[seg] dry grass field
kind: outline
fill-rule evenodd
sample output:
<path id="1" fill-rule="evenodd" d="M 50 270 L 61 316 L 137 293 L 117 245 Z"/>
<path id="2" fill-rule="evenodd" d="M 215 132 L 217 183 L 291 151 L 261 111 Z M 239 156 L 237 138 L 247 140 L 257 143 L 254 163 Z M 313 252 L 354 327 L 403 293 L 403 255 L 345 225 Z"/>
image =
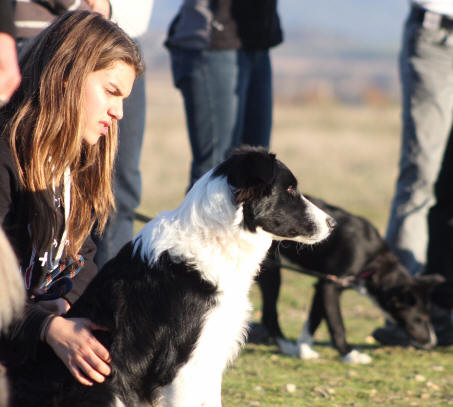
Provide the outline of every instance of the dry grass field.
<path id="1" fill-rule="evenodd" d="M 305 362 L 279 354 L 275 345 L 247 345 L 232 367 L 225 374 L 222 393 L 223 405 L 227 407 L 258 406 L 262 407 L 363 406 L 444 406 L 453 404 L 453 359 L 450 348 L 437 348 L 431 351 L 377 346 L 370 337 L 371 330 L 383 324 L 384 320 L 379 310 L 365 298 L 350 290 L 342 295 L 342 307 L 349 343 L 363 349 L 374 359 L 371 365 L 357 366 L 341 363 L 336 351 L 331 348 L 329 336 L 324 324 L 317 333 L 315 347 L 322 355 L 318 361 Z M 396 174 L 400 136 L 399 107 L 394 105 L 377 106 L 307 105 L 277 99 L 275 106 L 272 149 L 293 171 L 299 179 L 301 191 L 310 193 L 368 218 L 383 232 L 386 224 Z M 172 86 L 169 75 L 155 75 L 149 79 L 148 122 L 141 164 L 143 175 L 143 201 L 139 212 L 151 215 L 175 207 L 182 200 L 187 185 L 190 160 L 189 146 L 180 94 Z M 314 279 L 289 271 L 284 271 L 279 306 L 282 329 L 290 339 L 296 339 L 310 304 Z M 260 319 L 260 296 L 255 286 L 251 294 L 255 310 L 252 317 L 256 321 Z"/>

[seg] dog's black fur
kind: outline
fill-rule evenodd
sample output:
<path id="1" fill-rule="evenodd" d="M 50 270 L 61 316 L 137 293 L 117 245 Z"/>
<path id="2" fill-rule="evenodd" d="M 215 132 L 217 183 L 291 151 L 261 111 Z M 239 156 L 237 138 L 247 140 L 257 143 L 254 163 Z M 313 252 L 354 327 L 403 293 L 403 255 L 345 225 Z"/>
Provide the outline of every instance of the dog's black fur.
<path id="1" fill-rule="evenodd" d="M 49 347 L 42 345 L 37 362 L 30 362 L 13 376 L 14 388 L 13 406 L 112 406 L 115 393 L 129 406 L 137 405 L 140 400 L 153 401 L 157 388 L 171 382 L 180 366 L 188 360 L 200 332 L 203 315 L 213 306 L 216 287 L 203 280 L 198 272 L 184 263 L 174 263 L 165 252 L 151 272 L 138 253 L 133 256 L 133 245 L 129 242 L 112 261 L 108 262 L 89 286 L 79 301 L 74 304 L 66 317 L 87 317 L 110 331 L 94 331 L 95 336 L 109 349 L 112 360 L 112 373 L 106 382 L 88 387 L 77 382 Z"/>
<path id="2" fill-rule="evenodd" d="M 42 345 L 37 357 L 12 373 L 14 407 L 81 407 L 115 406 L 118 399 L 128 407 L 154 403 L 162 395 L 161 389 L 173 382 L 186 363 L 192 361 L 195 350 L 208 365 L 202 365 L 201 378 L 220 377 L 225 364 L 233 358 L 244 338 L 245 321 L 248 311 L 247 292 L 274 238 L 308 238 L 314 240 L 326 237 L 332 226 L 330 218 L 303 198 L 297 191 L 297 181 L 288 169 L 271 154 L 261 149 L 242 149 L 198 182 L 188 194 L 182 205 L 174 211 L 162 214 L 146 225 L 135 241 L 127 244 L 114 259 L 108 262 L 69 311 L 66 317 L 84 317 L 109 330 L 93 332 L 110 351 L 112 372 L 105 382 L 88 387 L 78 383 L 48 346 Z M 190 243 L 173 234 L 174 230 L 184 230 Z M 224 339 L 221 345 L 209 341 L 212 336 Z M 208 330 L 210 336 L 204 337 L 206 325 L 217 317 Z M 188 261 L 184 251 L 187 247 L 193 248 Z M 230 331 L 218 332 L 212 328 L 218 325 Z M 208 401 L 209 405 L 219 405 L 220 393 L 214 402 Z M 233 251 L 246 257 L 232 259 Z M 238 215 L 242 213 L 242 222 L 237 224 Z M 199 209 L 195 221 L 190 217 Z M 212 220 L 206 221 L 207 212 Z M 212 359 L 217 361 L 212 369 Z M 221 307 L 223 313 L 216 314 Z M 202 240 L 209 235 L 209 241 Z"/>
<path id="3" fill-rule="evenodd" d="M 364 287 L 369 295 L 379 307 L 407 332 L 413 343 L 423 347 L 428 347 L 434 345 L 432 328 L 429 321 L 430 305 L 429 295 L 434 286 L 442 281 L 442 277 L 438 275 L 412 277 L 398 261 L 374 226 L 364 218 L 353 215 L 340 208 L 328 204 L 320 200 L 307 196 L 314 204 L 333 217 L 337 222 L 337 226 L 328 239 L 314 246 L 302 247 L 292 242 L 281 242 L 277 250 L 275 246 L 270 250 L 268 260 L 263 266 L 258 278 L 263 302 L 262 323 L 272 338 L 284 338 L 278 322 L 277 305 L 280 283 L 280 270 L 278 253 L 308 273 L 314 271 L 326 276 L 331 275 L 347 280 L 351 278 L 354 285 Z M 318 278 L 307 323 L 309 333 L 312 337 L 323 319 L 326 320 L 333 344 L 343 357 L 353 350 L 346 340 L 345 329 L 340 309 L 340 295 L 344 288 L 336 282 L 325 278 Z"/>

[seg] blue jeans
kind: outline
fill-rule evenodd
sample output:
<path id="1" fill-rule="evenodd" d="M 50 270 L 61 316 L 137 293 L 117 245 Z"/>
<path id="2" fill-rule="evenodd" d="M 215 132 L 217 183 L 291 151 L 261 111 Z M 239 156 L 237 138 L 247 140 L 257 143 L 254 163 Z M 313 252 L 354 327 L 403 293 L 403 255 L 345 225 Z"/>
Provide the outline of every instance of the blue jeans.
<path id="1" fill-rule="evenodd" d="M 107 261 L 116 255 L 123 245 L 131 240 L 133 236 L 134 213 L 140 202 L 141 196 L 141 175 L 139 169 L 139 162 L 145 127 L 146 101 L 145 88 L 145 74 L 135 80 L 131 94 L 124 102 L 123 110 L 124 114 L 123 119 L 119 121 L 119 137 L 118 154 L 116 159 L 113 186 L 117 211 L 109 218 L 102 239 L 93 233 L 93 239 L 97 246 L 95 262 L 100 269 Z"/>
<path id="2" fill-rule="evenodd" d="M 192 153 L 190 180 L 190 186 L 206 172 L 224 160 L 231 148 L 243 144 L 269 146 L 272 121 L 272 77 L 270 59 L 268 51 L 256 51 L 250 52 L 231 50 L 210 51 L 206 50 L 190 50 L 170 48 L 172 72 L 175 85 L 181 91 L 184 101 L 187 125 Z"/>
<path id="3" fill-rule="evenodd" d="M 405 24 L 402 50 L 400 56 L 400 72 L 402 84 L 403 104 L 403 130 L 399 169 L 399 173 L 386 236 L 388 242 L 404 266 L 413 274 L 422 273 L 425 266 L 428 234 L 428 211 L 435 201 L 434 192 L 434 185 L 437 179 L 453 123 L 453 34 L 445 29 L 426 29 L 415 18 L 413 10 Z"/>

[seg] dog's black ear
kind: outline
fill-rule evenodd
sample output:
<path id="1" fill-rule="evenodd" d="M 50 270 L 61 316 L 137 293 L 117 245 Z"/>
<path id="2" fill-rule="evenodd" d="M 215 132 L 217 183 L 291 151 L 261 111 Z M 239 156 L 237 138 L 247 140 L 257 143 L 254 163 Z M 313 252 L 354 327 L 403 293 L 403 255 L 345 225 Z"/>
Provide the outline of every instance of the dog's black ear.
<path id="1" fill-rule="evenodd" d="M 274 181 L 276 170 L 276 161 L 275 154 L 270 153 L 263 148 L 257 148 L 245 146 L 235 150 L 231 156 L 217 167 L 214 173 L 215 176 L 226 176 L 229 184 L 238 189 L 246 189 L 252 187 L 267 186 L 271 185 Z"/>

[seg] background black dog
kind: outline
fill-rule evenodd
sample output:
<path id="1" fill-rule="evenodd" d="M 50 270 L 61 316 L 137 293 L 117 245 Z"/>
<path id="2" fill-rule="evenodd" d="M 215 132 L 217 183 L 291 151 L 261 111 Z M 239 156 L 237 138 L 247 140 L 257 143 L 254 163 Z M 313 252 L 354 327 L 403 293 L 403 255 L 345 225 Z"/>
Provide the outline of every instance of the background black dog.
<path id="1" fill-rule="evenodd" d="M 340 309 L 340 294 L 346 288 L 354 287 L 367 294 L 384 312 L 391 319 L 404 329 L 414 344 L 421 347 L 429 347 L 436 344 L 436 338 L 429 318 L 430 310 L 430 293 L 435 286 L 444 280 L 440 275 L 412 277 L 398 261 L 374 226 L 364 218 L 353 215 L 340 208 L 328 204 L 318 199 L 307 197 L 317 206 L 333 217 L 337 222 L 337 226 L 328 239 L 310 248 L 288 242 L 282 242 L 276 250 L 276 245 L 270 250 L 267 261 L 263 264 L 261 272 L 257 279 L 262 293 L 263 304 L 262 323 L 271 337 L 275 339 L 280 349 L 283 353 L 307 359 L 313 359 L 319 356 L 312 347 L 314 333 L 325 317 L 333 344 L 339 352 L 344 361 L 356 363 L 370 363 L 371 357 L 355 350 L 346 342 L 345 329 Z M 321 276 L 317 282 L 308 319 L 296 344 L 286 340 L 280 328 L 276 306 L 280 287 L 280 266 L 277 252 L 308 273 Z"/>

